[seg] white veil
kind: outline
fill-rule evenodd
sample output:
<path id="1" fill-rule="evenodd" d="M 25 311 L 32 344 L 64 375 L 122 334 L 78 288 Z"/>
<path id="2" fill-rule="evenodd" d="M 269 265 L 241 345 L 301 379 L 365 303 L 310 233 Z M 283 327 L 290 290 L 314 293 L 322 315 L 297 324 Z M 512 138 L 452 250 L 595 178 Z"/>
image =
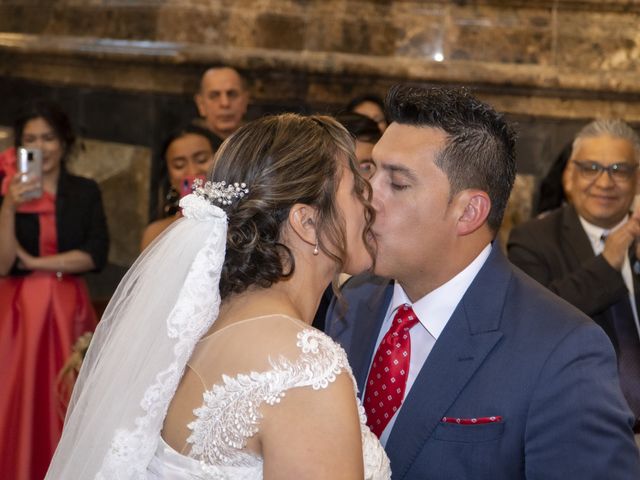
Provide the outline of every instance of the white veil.
<path id="1" fill-rule="evenodd" d="M 117 288 L 94 335 L 75 386 L 65 422 L 63 434 L 45 479 L 96 479 L 114 480 L 146 478 L 145 471 L 155 452 L 166 413 L 196 343 L 217 318 L 220 303 L 219 280 L 225 254 L 227 219 L 225 212 L 205 198 L 192 194 L 182 199 L 184 218 L 177 221 L 139 257 Z"/>

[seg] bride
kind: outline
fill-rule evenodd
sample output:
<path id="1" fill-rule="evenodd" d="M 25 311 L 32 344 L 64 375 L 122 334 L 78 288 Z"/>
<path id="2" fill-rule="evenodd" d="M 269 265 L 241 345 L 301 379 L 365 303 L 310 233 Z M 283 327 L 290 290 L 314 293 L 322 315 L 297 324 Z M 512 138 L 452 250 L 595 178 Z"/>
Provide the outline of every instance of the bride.
<path id="1" fill-rule="evenodd" d="M 310 326 L 324 288 L 340 272 L 357 273 L 372 267 L 370 187 L 358 172 L 352 137 L 331 117 L 285 114 L 250 122 L 228 139 L 219 150 L 210 180 L 180 202 L 185 217 L 174 224 L 141 255 L 120 284 L 99 325 L 82 368 L 67 415 L 64 432 L 46 479 L 258 479 L 262 478 L 331 479 L 390 479 L 389 462 L 379 442 L 365 425 L 364 413 L 355 396 L 356 388 L 344 351 L 328 337 Z"/>

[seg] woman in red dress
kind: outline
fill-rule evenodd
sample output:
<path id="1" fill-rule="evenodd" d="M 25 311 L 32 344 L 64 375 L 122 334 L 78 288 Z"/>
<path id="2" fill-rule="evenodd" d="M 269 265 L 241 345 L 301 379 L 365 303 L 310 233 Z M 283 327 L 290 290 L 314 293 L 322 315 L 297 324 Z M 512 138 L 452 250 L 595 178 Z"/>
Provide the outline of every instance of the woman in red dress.
<path id="1" fill-rule="evenodd" d="M 80 274 L 101 269 L 107 260 L 108 236 L 100 192 L 96 183 L 91 180 L 69 174 L 63 165 L 76 139 L 67 116 L 52 103 L 34 102 L 27 106 L 14 124 L 15 146 L 39 149 L 42 153 L 42 176 L 27 180 L 15 172 L 15 148 L 5 152 L 0 159 L 0 176 L 4 175 L 1 188 L 0 225 L 0 468 L 2 478 L 18 480 L 41 480 L 44 476 L 60 435 L 64 416 L 64 402 L 57 389 L 57 377 L 77 338 L 82 334 L 95 328 L 96 319 L 85 284 Z M 43 192 L 38 198 L 28 199 L 35 188 Z"/>

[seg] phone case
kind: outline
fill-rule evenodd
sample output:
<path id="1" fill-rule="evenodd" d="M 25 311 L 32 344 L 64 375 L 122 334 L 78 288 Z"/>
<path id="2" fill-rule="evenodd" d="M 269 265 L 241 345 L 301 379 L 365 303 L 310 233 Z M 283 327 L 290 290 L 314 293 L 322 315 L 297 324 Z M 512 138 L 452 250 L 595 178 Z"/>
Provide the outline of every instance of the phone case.
<path id="1" fill-rule="evenodd" d="M 201 175 L 194 176 L 186 176 L 181 180 L 181 184 L 180 195 L 181 198 L 192 193 L 193 191 L 193 184 L 196 179 L 200 179 L 204 181 L 205 177 Z"/>
<path id="2" fill-rule="evenodd" d="M 40 179 L 42 175 L 42 151 L 38 149 L 20 147 L 17 151 L 17 170 L 21 176 L 21 181 L 26 182 L 35 179 Z M 41 186 L 24 193 L 23 198 L 29 200 L 39 198 L 43 195 Z"/>

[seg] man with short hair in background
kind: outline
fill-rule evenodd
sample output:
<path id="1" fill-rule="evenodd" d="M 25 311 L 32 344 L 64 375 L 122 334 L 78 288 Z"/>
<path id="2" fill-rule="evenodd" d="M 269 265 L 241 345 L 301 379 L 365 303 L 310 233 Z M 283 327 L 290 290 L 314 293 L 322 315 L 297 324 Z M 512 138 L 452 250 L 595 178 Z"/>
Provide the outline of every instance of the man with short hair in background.
<path id="1" fill-rule="evenodd" d="M 247 110 L 249 95 L 245 81 L 238 71 L 231 67 L 221 66 L 207 69 L 201 79 L 199 91 L 195 94 L 194 99 L 199 113 L 203 120 L 206 127 L 223 141 L 240 127 Z"/>

